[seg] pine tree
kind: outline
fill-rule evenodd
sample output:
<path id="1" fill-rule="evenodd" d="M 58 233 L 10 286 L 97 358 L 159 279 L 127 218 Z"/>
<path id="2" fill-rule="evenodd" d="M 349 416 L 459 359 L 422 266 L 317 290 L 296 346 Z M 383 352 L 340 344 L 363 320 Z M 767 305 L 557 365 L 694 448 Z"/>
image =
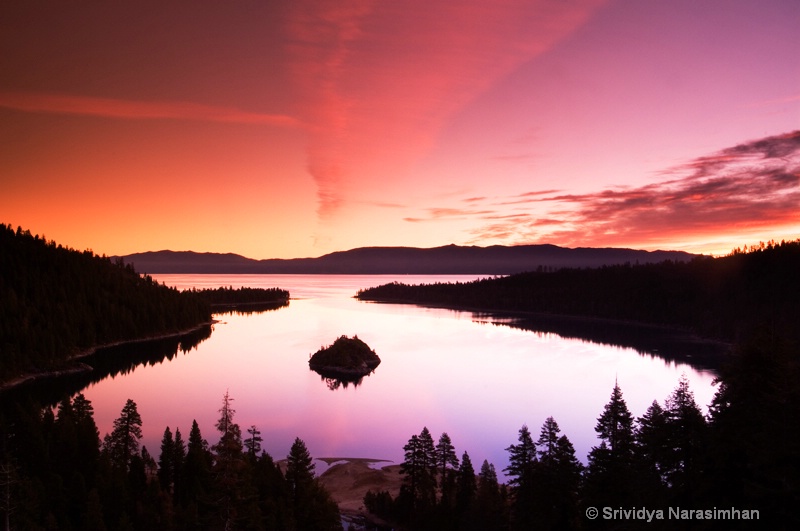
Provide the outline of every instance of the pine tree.
<path id="1" fill-rule="evenodd" d="M 669 447 L 669 438 L 667 422 L 667 414 L 657 401 L 653 401 L 643 416 L 637 419 L 638 426 L 635 433 L 635 439 L 639 456 L 644 465 L 662 481 L 666 481 L 667 460 L 670 452 Z"/>
<path id="2" fill-rule="evenodd" d="M 510 478 L 509 483 L 512 487 L 517 488 L 525 487 L 529 484 L 534 465 L 537 460 L 536 448 L 527 425 L 523 425 L 519 431 L 518 440 L 520 444 L 512 444 L 505 450 L 509 452 L 509 465 L 504 470 Z"/>
<path id="3" fill-rule="evenodd" d="M 292 498 L 297 502 L 303 499 L 307 494 L 314 479 L 314 473 L 315 465 L 311 456 L 303 440 L 297 437 L 291 447 L 287 459 L 286 472 L 285 476 L 288 483 Z"/>
<path id="4" fill-rule="evenodd" d="M 112 433 L 104 438 L 104 449 L 108 454 L 113 465 L 119 468 L 127 469 L 133 457 L 139 454 L 139 442 L 142 437 L 142 419 L 138 412 L 136 404 L 133 400 L 128 399 L 121 412 L 121 416 L 114 421 Z"/>
<path id="5" fill-rule="evenodd" d="M 285 477 L 289 490 L 290 503 L 298 530 L 341 530 L 341 523 L 338 508 L 329 495 L 319 484 L 314 476 L 314 467 L 313 460 L 304 442 L 300 438 L 296 438 L 287 457 L 286 473 Z"/>
<path id="6" fill-rule="evenodd" d="M 471 518 L 466 528 L 470 530 L 499 529 L 506 529 L 507 519 L 505 512 L 505 501 L 501 493 L 496 471 L 494 465 L 484 459 L 479 473 L 477 490 L 474 505 L 474 509 L 471 513 Z"/>
<path id="7" fill-rule="evenodd" d="M 682 502 L 691 500 L 693 493 L 696 489 L 700 470 L 700 460 L 704 447 L 706 431 L 706 425 L 704 416 L 695 401 L 686 376 L 682 375 L 676 388 L 670 396 L 665 400 L 665 409 L 670 450 L 666 465 L 666 476 L 675 496 Z"/>
<path id="8" fill-rule="evenodd" d="M 634 447 L 633 417 L 628 408 L 619 385 L 615 382 L 610 401 L 605 405 L 596 425 L 595 429 L 601 441 L 605 441 L 610 452 L 613 460 L 628 464 L 632 459 Z"/>
<path id="9" fill-rule="evenodd" d="M 459 465 L 459 461 L 453 445 L 448 433 L 442 433 L 435 448 L 435 460 L 437 464 L 441 490 L 441 504 L 447 506 L 452 505 L 452 501 L 454 474 Z"/>
<path id="10" fill-rule="evenodd" d="M 179 428 L 176 427 L 172 447 L 172 455 L 173 473 L 172 477 L 173 485 L 173 497 L 177 500 L 180 494 L 183 478 L 183 470 L 185 465 L 186 453 L 187 449 Z"/>
<path id="11" fill-rule="evenodd" d="M 175 472 L 175 450 L 173 436 L 169 427 L 166 427 L 161 442 L 161 451 L 158 463 L 158 478 L 162 489 L 167 492 L 173 492 Z"/>
<path id="12" fill-rule="evenodd" d="M 542 529 L 568 529 L 576 527 L 578 490 L 582 466 L 575 456 L 574 446 L 565 435 L 559 435 L 560 429 L 554 417 L 548 417 L 542 427 L 537 444 L 538 462 L 534 468 L 532 494 L 528 499 L 524 512 L 527 516 L 526 522 L 535 521 Z M 516 517 L 518 525 L 520 512 L 517 508 Z"/>
<path id="13" fill-rule="evenodd" d="M 560 429 L 555 419 L 551 416 L 546 419 L 541 429 L 539 438 L 536 443 L 537 449 L 537 457 L 540 463 L 549 463 L 553 462 L 556 456 L 556 452 Z"/>
<path id="14" fill-rule="evenodd" d="M 242 450 L 241 432 L 239 426 L 233 421 L 235 412 L 231 404 L 233 400 L 226 390 L 221 408 L 219 409 L 220 417 L 216 424 L 216 428 L 220 433 L 220 441 L 211 448 L 214 455 L 214 463 L 212 470 L 215 480 L 214 485 L 218 491 L 220 515 L 226 529 L 233 529 L 239 514 L 238 510 L 242 496 L 243 486 L 242 472 L 245 466 Z"/>
<path id="15" fill-rule="evenodd" d="M 180 481 L 181 488 L 179 492 L 181 501 L 185 504 L 192 504 L 197 505 L 208 491 L 210 487 L 212 456 L 208 448 L 208 443 L 203 438 L 197 421 L 193 420 L 189 436 L 186 456 Z"/>
<path id="16" fill-rule="evenodd" d="M 75 422 L 76 440 L 76 465 L 86 479 L 89 485 L 93 485 L 97 461 L 100 451 L 100 442 L 99 431 L 93 417 L 94 411 L 92 403 L 80 392 L 73 399 L 72 405 Z"/>
<path id="17" fill-rule="evenodd" d="M 255 425 L 252 425 L 247 431 L 250 436 L 246 439 L 244 443 L 247 453 L 249 457 L 254 458 L 262 451 L 261 447 L 261 443 L 263 439 L 260 432 Z"/>
<path id="18" fill-rule="evenodd" d="M 477 484 L 475 475 L 475 471 L 468 453 L 465 451 L 462 456 L 460 465 L 458 470 L 456 486 L 456 512 L 460 515 L 464 515 L 471 509 L 474 502 L 477 490 Z"/>
<path id="19" fill-rule="evenodd" d="M 509 464 L 505 471 L 509 477 L 509 483 L 512 488 L 511 522 L 513 529 L 532 529 L 536 524 L 536 518 L 535 499 L 536 495 L 535 482 L 535 470 L 538 464 L 536 447 L 526 424 L 519 431 L 519 444 L 512 444 L 505 450 L 509 452 Z"/>
<path id="20" fill-rule="evenodd" d="M 588 457 L 589 465 L 586 475 L 586 495 L 598 504 L 617 505 L 626 505 L 633 502 L 637 474 L 635 460 L 635 442 L 633 418 L 622 395 L 619 385 L 616 381 L 610 398 L 598 419 L 595 429 L 601 444 L 592 448 Z"/>

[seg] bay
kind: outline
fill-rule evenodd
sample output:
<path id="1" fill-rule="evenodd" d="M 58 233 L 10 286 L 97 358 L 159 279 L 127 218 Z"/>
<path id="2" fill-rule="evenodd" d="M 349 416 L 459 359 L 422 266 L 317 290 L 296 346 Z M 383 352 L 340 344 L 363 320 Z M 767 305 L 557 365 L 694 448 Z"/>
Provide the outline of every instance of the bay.
<path id="1" fill-rule="evenodd" d="M 92 402 L 101 436 L 109 431 L 128 397 L 135 401 L 143 420 L 143 444 L 157 457 L 164 428 L 180 429 L 185 439 L 194 419 L 211 445 L 219 439 L 214 427 L 224 392 L 229 392 L 243 436 L 252 425 L 261 431 L 263 449 L 277 459 L 285 457 L 296 436 L 305 441 L 313 457 L 365 457 L 402 462 L 404 445 L 426 425 L 436 440 L 442 432 L 448 432 L 460 456 L 466 450 L 477 468 L 485 458 L 501 472 L 507 464 L 506 447 L 517 442 L 518 429 L 526 423 L 536 439 L 546 417 L 553 416 L 584 462 L 591 447 L 597 443 L 594 426 L 617 381 L 634 416 L 641 416 L 654 399 L 662 403 L 685 373 L 698 403 L 705 412 L 715 390 L 712 371 L 664 358 L 663 354 L 534 329 L 535 325 L 511 317 L 406 305 L 359 302 L 354 297 L 356 290 L 390 282 L 421 283 L 474 280 L 473 276 L 284 275 L 153 275 L 158 281 L 181 289 L 226 286 L 279 287 L 290 291 L 292 299 L 287 307 L 262 313 L 218 313 L 211 335 L 190 351 L 89 385 L 83 392 Z M 382 363 L 358 385 L 335 388 L 307 367 L 309 356 L 341 335 L 357 335 L 380 355 Z"/>

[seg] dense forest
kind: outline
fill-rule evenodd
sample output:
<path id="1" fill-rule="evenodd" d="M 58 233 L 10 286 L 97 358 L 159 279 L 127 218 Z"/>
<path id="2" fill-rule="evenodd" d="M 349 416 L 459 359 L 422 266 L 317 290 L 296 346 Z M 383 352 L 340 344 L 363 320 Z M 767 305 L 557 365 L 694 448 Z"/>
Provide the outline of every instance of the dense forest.
<path id="1" fill-rule="evenodd" d="M 152 530 L 329 530 L 342 529 L 338 508 L 315 478 L 313 461 L 302 439 L 296 438 L 282 467 L 261 449 L 261 431 L 253 425 L 244 432 L 234 420 L 233 398 L 225 393 L 215 427 L 220 439 L 210 446 L 195 420 L 187 436 L 178 428 L 165 427 L 158 456 L 140 444 L 143 422 L 135 402 L 129 398 L 114 423 L 112 431 L 101 438 L 93 417 L 93 405 L 81 394 L 62 399 L 56 408 L 18 405 L 10 410 L 2 409 L 0 423 L 5 428 L 0 449 L 0 512 L 5 529 L 109 531 Z"/>
<path id="2" fill-rule="evenodd" d="M 756 328 L 767 327 L 778 335 L 797 340 L 800 336 L 800 241 L 762 244 L 718 258 L 699 257 L 687 262 L 667 261 L 655 264 L 629 264 L 586 269 L 541 270 L 497 278 L 490 278 L 467 283 L 439 283 L 422 285 L 388 284 L 358 291 L 357 297 L 362 300 L 424 304 L 456 308 L 517 311 L 604 318 L 678 327 L 691 330 L 701 336 L 733 342 L 748 336 Z"/>
<path id="3" fill-rule="evenodd" d="M 551 416 L 544 421 L 537 440 L 525 424 L 519 431 L 517 441 L 507 446 L 508 464 L 503 470 L 508 481 L 500 483 L 495 465 L 484 460 L 478 469 L 465 451 L 460 458 L 448 433 L 443 433 L 436 444 L 427 426 L 404 445 L 403 484 L 397 497 L 386 491 L 369 491 L 364 499 L 373 528 L 420 530 L 468 530 L 693 529 L 797 529 L 800 522 L 796 509 L 800 500 L 800 392 L 797 385 L 798 365 L 783 342 L 764 336 L 738 349 L 723 371 L 723 378 L 706 417 L 701 411 L 684 376 L 664 402 L 656 401 L 637 419 L 628 408 L 619 385 L 615 386 L 594 427 L 598 440 L 583 463 L 576 457 L 573 445 Z"/>
<path id="4" fill-rule="evenodd" d="M 51 371 L 64 365 L 74 355 L 98 345 L 175 333 L 196 327 L 212 320 L 208 302 L 192 293 L 183 293 L 159 284 L 149 276 L 137 274 L 133 268 L 96 255 L 90 250 L 80 252 L 60 245 L 22 229 L 0 224 L 0 377 L 0 382 L 13 379 L 23 374 Z"/>
<path id="5" fill-rule="evenodd" d="M 208 288 L 200 290 L 194 289 L 188 290 L 189 293 L 196 295 L 210 304 L 211 309 L 215 314 L 227 311 L 262 311 L 280 308 L 288 305 L 290 294 L 287 290 L 276 288 L 261 288 L 241 287 L 236 289 L 230 287 Z"/>

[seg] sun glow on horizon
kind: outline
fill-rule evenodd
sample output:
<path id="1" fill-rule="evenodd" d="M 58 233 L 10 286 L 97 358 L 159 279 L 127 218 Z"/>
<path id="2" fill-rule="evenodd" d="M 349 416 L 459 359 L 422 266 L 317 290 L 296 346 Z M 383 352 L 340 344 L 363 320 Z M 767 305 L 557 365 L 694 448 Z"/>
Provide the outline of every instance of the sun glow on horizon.
<path id="1" fill-rule="evenodd" d="M 0 7 L 0 67 L 6 74 L 0 82 L 0 219 L 69 246 L 114 256 L 163 249 L 240 254 L 255 259 L 311 257 L 364 246 L 516 245 L 549 243 L 565 247 L 628 247 L 648 250 L 665 249 L 720 255 L 739 247 L 800 236 L 800 78 L 795 51 L 800 47 L 800 4 L 786 0 L 709 2 L 699 11 L 693 2 L 647 3 L 634 1 L 470 0 L 455 6 L 425 2 L 333 4 L 310 0 L 284 5 L 233 6 L 204 1 L 192 3 L 192 18 L 180 3 L 149 11 L 118 4 L 100 10 L 48 1 L 45 11 L 17 2 Z"/>

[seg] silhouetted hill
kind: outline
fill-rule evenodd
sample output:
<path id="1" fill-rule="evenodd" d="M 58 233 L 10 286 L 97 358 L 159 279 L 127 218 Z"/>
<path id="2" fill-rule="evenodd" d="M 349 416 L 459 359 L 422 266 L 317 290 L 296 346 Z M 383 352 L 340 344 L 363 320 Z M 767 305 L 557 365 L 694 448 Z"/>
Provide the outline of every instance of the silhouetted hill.
<path id="1" fill-rule="evenodd" d="M 178 333 L 211 321 L 210 303 L 195 293 L 183 293 L 159 284 L 149 276 L 136 273 L 132 267 L 105 257 L 96 256 L 92 252 L 69 249 L 19 228 L 15 231 L 8 225 L 0 224 L 0 350 L 0 383 L 25 375 L 58 370 L 70 365 L 71 357 L 99 345 Z"/>
<path id="2" fill-rule="evenodd" d="M 588 268 L 629 263 L 656 263 L 668 260 L 683 262 L 691 260 L 695 255 L 679 251 L 648 251 L 618 248 L 565 248 L 552 245 L 498 246 L 483 247 L 448 245 L 434 248 L 392 247 L 367 247 L 332 253 L 317 258 L 275 259 L 256 260 L 233 254 L 164 251 L 137 253 L 121 257 L 126 264 L 132 264 L 138 272 L 154 274 L 158 273 L 299 274 L 471 274 L 504 275 L 528 271 L 569 268 Z"/>

